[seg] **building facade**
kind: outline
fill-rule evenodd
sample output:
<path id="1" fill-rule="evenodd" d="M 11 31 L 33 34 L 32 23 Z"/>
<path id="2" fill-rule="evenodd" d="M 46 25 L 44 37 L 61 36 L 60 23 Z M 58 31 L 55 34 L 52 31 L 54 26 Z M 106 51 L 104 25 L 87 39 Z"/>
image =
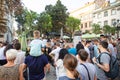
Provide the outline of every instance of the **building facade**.
<path id="1" fill-rule="evenodd" d="M 70 12 L 70 16 L 77 18 L 81 20 L 81 23 L 80 28 L 82 32 L 90 31 L 92 28 L 91 26 L 92 22 L 92 14 L 95 8 L 95 3 L 93 2 L 89 2 L 85 4 L 85 5 L 78 9 L 73 11 L 74 12 Z"/>
<path id="2" fill-rule="evenodd" d="M 118 0 L 118 1 L 111 3 L 107 6 L 106 7 L 94 10 L 93 15 L 93 19 L 92 23 L 95 23 L 100 25 L 102 29 L 104 25 L 107 25 L 114 26 L 114 23 L 117 22 L 118 19 L 119 21 L 120 17 L 120 1 Z"/>
<path id="3" fill-rule="evenodd" d="M 70 16 L 72 16 L 81 20 L 81 23 L 80 28 L 82 32 L 86 32 L 87 31 L 92 32 L 92 25 L 93 23 L 100 24 L 101 28 L 105 25 L 115 26 L 114 25 L 114 23 L 118 20 L 120 20 L 120 0 L 117 0 L 111 3 L 110 4 L 110 0 L 95 0 L 94 2 L 90 2 L 86 4 L 82 7 L 78 9 L 73 11 L 73 12 L 70 13 Z"/>

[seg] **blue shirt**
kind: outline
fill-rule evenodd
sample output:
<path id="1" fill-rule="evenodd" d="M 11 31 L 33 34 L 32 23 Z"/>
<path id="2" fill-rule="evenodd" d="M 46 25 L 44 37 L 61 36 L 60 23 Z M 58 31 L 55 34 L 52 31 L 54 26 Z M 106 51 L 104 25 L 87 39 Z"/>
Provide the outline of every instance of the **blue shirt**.
<path id="1" fill-rule="evenodd" d="M 30 55 L 25 58 L 25 63 L 29 69 L 29 72 L 30 80 L 39 80 L 43 79 L 45 75 L 44 71 L 44 67 L 48 64 L 48 60 L 46 56 L 43 54 L 43 55 L 36 57 L 30 56 Z"/>
<path id="2" fill-rule="evenodd" d="M 30 55 L 33 56 L 40 56 L 42 54 L 41 49 L 43 46 L 42 41 L 38 39 L 33 39 L 35 40 L 31 41 L 30 46 Z"/>
<path id="3" fill-rule="evenodd" d="M 77 52 L 76 48 L 72 48 L 68 49 L 68 52 L 71 54 L 76 55 L 77 53 Z"/>
<path id="4" fill-rule="evenodd" d="M 96 57 L 96 59 L 99 55 L 98 51 L 99 52 L 98 50 L 98 46 L 94 45 L 94 57 Z"/>

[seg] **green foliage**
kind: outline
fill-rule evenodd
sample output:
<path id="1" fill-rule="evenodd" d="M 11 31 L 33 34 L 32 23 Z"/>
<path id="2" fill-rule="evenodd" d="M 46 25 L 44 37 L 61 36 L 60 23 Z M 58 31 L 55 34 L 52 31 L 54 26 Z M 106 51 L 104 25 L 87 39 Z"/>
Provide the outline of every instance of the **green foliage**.
<path id="1" fill-rule="evenodd" d="M 92 26 L 92 29 L 93 33 L 98 34 L 102 31 L 100 31 L 101 29 L 99 24 L 95 24 L 95 22 Z"/>
<path id="2" fill-rule="evenodd" d="M 80 20 L 73 17 L 68 17 L 66 23 L 67 29 L 69 33 L 70 31 L 70 34 L 73 34 L 75 30 L 79 29 L 80 21 Z"/>
<path id="3" fill-rule="evenodd" d="M 60 27 L 65 27 L 65 23 L 68 16 L 67 11 L 66 13 L 67 9 L 63 4 L 62 4 L 60 0 L 58 0 L 56 4 L 54 6 L 50 5 L 47 5 L 45 9 L 48 14 L 52 17 L 52 23 L 53 27 L 52 30 L 56 32 L 60 30 L 62 28 Z"/>
<path id="4" fill-rule="evenodd" d="M 87 33 L 91 33 L 90 32 L 89 30 L 85 30 L 85 34 Z"/>
<path id="5" fill-rule="evenodd" d="M 36 12 L 30 11 L 26 9 L 23 9 L 21 14 L 17 15 L 18 14 L 15 15 L 16 21 L 20 24 L 18 25 L 23 27 L 18 29 L 20 30 L 16 31 L 19 33 L 17 34 L 21 34 L 24 30 L 25 32 L 25 33 L 30 35 L 31 37 L 31 31 L 32 31 L 36 28 L 34 28 L 36 25 L 35 20 L 36 22 L 38 14 Z"/>
<path id="6" fill-rule="evenodd" d="M 38 24 L 37 29 L 41 31 L 41 33 L 50 32 L 52 28 L 52 23 L 51 16 L 45 12 L 41 13 L 38 19 L 37 26 Z"/>
<path id="7" fill-rule="evenodd" d="M 116 32 L 115 27 L 112 27 L 109 25 L 104 25 L 103 28 L 104 33 L 107 34 L 115 34 L 115 30 Z"/>

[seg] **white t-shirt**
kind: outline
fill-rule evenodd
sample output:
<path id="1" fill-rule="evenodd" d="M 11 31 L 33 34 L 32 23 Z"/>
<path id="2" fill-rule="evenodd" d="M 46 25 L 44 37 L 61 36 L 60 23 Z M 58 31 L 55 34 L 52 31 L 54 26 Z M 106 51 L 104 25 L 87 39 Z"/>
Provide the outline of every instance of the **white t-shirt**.
<path id="1" fill-rule="evenodd" d="M 51 50 L 53 51 L 49 54 L 54 54 L 55 56 L 55 62 L 56 62 L 59 56 L 59 53 L 61 49 L 60 47 L 55 48 L 57 49 Z"/>
<path id="2" fill-rule="evenodd" d="M 85 62 L 87 63 L 84 63 L 84 64 L 87 68 L 88 69 L 91 80 L 94 80 L 94 78 L 96 74 L 96 70 L 93 64 L 89 63 Z M 89 80 L 88 73 L 85 67 L 79 63 L 76 69 L 83 77 L 84 75 L 85 80 Z"/>
<path id="3" fill-rule="evenodd" d="M 5 46 L 1 47 L 3 48 L 0 48 L 0 60 L 5 60 L 6 58 L 4 55 Z"/>
<path id="4" fill-rule="evenodd" d="M 63 60 L 62 59 L 58 59 L 56 62 L 57 67 L 56 65 L 56 71 L 57 77 L 66 76 L 66 71 L 63 65 Z"/>
<path id="5" fill-rule="evenodd" d="M 21 51 L 18 51 L 17 56 L 14 62 L 16 64 L 20 64 L 24 63 L 25 57 L 25 52 Z"/>

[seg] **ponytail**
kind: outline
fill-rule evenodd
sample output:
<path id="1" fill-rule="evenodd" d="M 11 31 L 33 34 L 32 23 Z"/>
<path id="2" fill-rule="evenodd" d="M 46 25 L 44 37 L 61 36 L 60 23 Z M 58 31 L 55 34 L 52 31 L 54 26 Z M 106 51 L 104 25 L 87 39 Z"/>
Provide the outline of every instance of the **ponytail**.
<path id="1" fill-rule="evenodd" d="M 74 70 L 73 72 L 73 76 L 77 79 L 78 78 L 80 78 L 80 76 L 77 70 Z"/>

